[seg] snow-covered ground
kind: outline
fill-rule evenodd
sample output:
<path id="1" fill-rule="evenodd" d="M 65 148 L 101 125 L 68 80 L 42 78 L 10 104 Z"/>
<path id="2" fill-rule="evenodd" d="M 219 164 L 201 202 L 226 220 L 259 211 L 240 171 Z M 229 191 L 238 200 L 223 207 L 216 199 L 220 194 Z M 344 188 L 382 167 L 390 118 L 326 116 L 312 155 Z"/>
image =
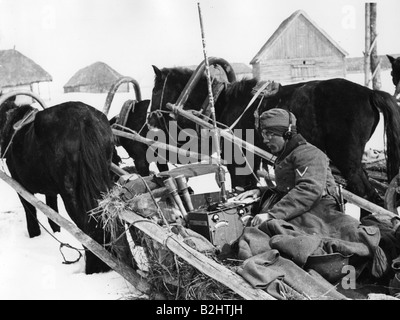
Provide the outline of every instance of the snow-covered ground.
<path id="1" fill-rule="evenodd" d="M 133 297 L 139 297 L 140 293 L 117 273 L 113 271 L 100 274 L 88 275 L 84 274 L 84 261 L 83 257 L 76 264 L 63 264 L 64 259 L 60 251 L 60 242 L 67 243 L 78 249 L 82 249 L 80 243 L 65 230 L 55 234 L 50 234 L 43 230 L 41 236 L 29 239 L 27 231 L 24 211 L 15 191 L 6 182 L 0 181 L 0 188 L 1 201 L 0 210 L 0 300 L 16 299 L 61 300 L 104 300 L 129 299 Z M 79 255 L 77 251 L 64 247 L 62 251 L 67 261 L 75 261 Z M 43 226 L 51 232 L 47 219 L 40 211 L 38 217 Z M 64 218 L 69 219 L 61 201 L 59 201 L 60 211 Z M 36 195 L 43 202 L 45 197 Z M 51 236 L 57 237 L 58 241 Z"/>
<path id="2" fill-rule="evenodd" d="M 116 272 L 112 271 L 103 274 L 89 275 L 84 275 L 84 259 L 74 264 L 63 264 L 63 258 L 59 250 L 59 243 L 47 232 L 43 231 L 41 236 L 32 239 L 28 237 L 25 218 L 23 209 L 15 191 L 1 179 L 0 182 L 0 299 L 29 299 L 48 300 L 69 299 L 80 300 L 104 300 L 129 299 L 141 296 L 138 292 Z M 96 106 L 102 111 L 106 94 L 67 94 L 52 97 L 51 105 L 64 101 L 80 100 Z M 374 135 L 366 147 L 383 151 L 383 122 L 381 121 Z M 134 98 L 129 94 L 117 94 L 112 105 L 109 115 L 116 115 L 125 100 Z M 56 236 L 59 241 L 68 243 L 73 246 L 81 248 L 77 240 L 64 230 Z M 204 180 L 196 178 L 194 183 L 198 193 L 203 193 L 202 189 L 209 192 L 211 187 L 210 183 L 213 179 Z M 382 90 L 393 93 L 394 88 L 390 81 L 390 73 L 386 70 L 382 75 Z M 63 252 L 67 260 L 75 260 L 78 254 L 73 250 L 64 248 Z M 362 74 L 348 76 L 352 81 L 363 83 Z M 45 227 L 48 227 L 47 218 L 40 212 L 38 217 Z M 358 209 L 349 205 L 347 210 L 349 214 L 357 215 Z M 60 201 L 61 214 L 68 219 Z M 144 94 L 143 99 L 149 98 L 148 94 Z M 44 197 L 38 196 L 42 201 Z"/>

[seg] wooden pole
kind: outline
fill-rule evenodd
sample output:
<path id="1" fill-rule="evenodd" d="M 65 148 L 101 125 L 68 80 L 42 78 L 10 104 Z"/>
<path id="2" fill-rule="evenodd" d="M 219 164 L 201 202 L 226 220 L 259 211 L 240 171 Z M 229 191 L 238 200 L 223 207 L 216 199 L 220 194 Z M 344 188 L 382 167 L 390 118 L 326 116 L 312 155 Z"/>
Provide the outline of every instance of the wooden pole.
<path id="1" fill-rule="evenodd" d="M 133 224 L 137 228 L 145 233 L 153 239 L 164 246 L 196 268 L 201 272 L 223 284 L 237 293 L 244 298 L 250 300 L 276 300 L 276 299 L 263 290 L 252 288 L 249 283 L 242 278 L 242 277 L 187 245 L 183 242 L 174 234 L 166 232 L 163 228 L 156 224 L 143 221 L 143 218 L 131 211 L 123 211 L 121 214 L 121 218 L 128 222 Z"/>
<path id="2" fill-rule="evenodd" d="M 221 198 L 222 202 L 227 202 L 227 195 L 225 183 L 225 172 L 222 167 L 221 162 L 220 137 L 217 130 L 215 130 L 217 128 L 217 124 L 215 112 L 214 99 L 212 89 L 212 83 L 210 73 L 209 62 L 206 49 L 205 33 L 204 29 L 202 16 L 201 11 L 200 4 L 198 1 L 198 9 L 200 24 L 201 33 L 203 49 L 204 58 L 205 66 L 209 97 L 209 106 L 211 113 L 211 117 L 213 125 L 214 131 L 213 129 L 213 135 L 215 143 L 217 158 L 217 163 L 219 166 L 219 178 L 221 190 Z"/>
<path id="3" fill-rule="evenodd" d="M 371 40 L 370 33 L 370 5 L 369 3 L 365 3 L 365 41 L 364 62 L 364 68 L 365 86 L 369 87 L 370 79 L 370 54 L 369 56 L 370 48 L 370 38 Z"/>
<path id="4" fill-rule="evenodd" d="M 129 174 L 129 173 L 116 165 L 117 164 L 112 163 L 111 166 L 111 171 L 112 171 L 119 176 L 125 175 Z"/>
<path id="5" fill-rule="evenodd" d="M 98 243 L 79 229 L 75 224 L 64 218 L 59 214 L 26 190 L 24 187 L 1 170 L 0 171 L 0 178 L 10 185 L 19 194 L 26 200 L 43 213 L 49 218 L 67 231 L 98 257 L 129 282 L 138 290 L 146 294 L 150 293 L 150 285 L 142 279 L 133 269 L 121 261 L 118 260 L 114 257 Z"/>
<path id="6" fill-rule="evenodd" d="M 380 60 L 378 55 L 377 46 L 377 36 L 378 38 L 377 31 L 377 3 L 370 3 L 370 35 L 371 39 L 370 40 L 372 44 L 370 50 L 371 53 L 370 58 L 370 64 L 372 75 L 372 88 L 375 90 L 381 90 L 380 64 Z"/>
<path id="7" fill-rule="evenodd" d="M 213 162 L 215 162 L 214 159 L 206 155 L 199 154 L 195 152 L 187 150 L 186 151 L 180 148 L 161 142 L 153 140 L 143 137 L 137 133 L 129 133 L 116 129 L 112 129 L 114 135 L 134 140 L 148 145 L 155 149 L 162 149 L 171 151 L 184 157 L 192 159 L 198 161 L 198 159 Z"/>
<path id="8" fill-rule="evenodd" d="M 396 214 L 377 205 L 348 191 L 344 189 L 342 189 L 342 193 L 344 198 L 345 199 L 350 203 L 357 205 L 357 206 L 373 213 L 378 219 L 380 215 L 383 216 L 387 216 L 391 218 L 399 219 L 400 217 Z"/>
<path id="9" fill-rule="evenodd" d="M 221 137 L 224 138 L 242 148 L 244 148 L 252 153 L 261 157 L 267 160 L 272 165 L 275 161 L 276 157 L 270 153 L 260 148 L 237 137 L 233 134 L 218 128 L 214 130 L 216 130 L 218 130 Z M 169 108 L 174 112 L 179 114 L 201 126 L 207 129 L 213 130 L 213 125 L 201 119 L 192 113 L 185 110 L 176 105 L 167 102 L 167 107 Z"/>

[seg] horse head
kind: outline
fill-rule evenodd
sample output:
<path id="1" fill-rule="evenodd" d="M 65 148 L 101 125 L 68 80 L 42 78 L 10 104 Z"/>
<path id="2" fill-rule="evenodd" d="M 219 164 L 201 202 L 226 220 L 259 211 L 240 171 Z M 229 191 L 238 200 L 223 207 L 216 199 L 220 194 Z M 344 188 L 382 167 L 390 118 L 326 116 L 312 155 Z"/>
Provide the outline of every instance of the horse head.
<path id="1" fill-rule="evenodd" d="M 167 106 L 167 102 L 173 104 L 177 102 L 178 98 L 193 74 L 193 70 L 186 68 L 177 67 L 171 68 L 164 68 L 160 69 L 153 65 L 153 69 L 155 73 L 154 88 L 153 86 L 152 95 L 150 113 L 147 120 L 150 128 L 159 128 L 166 132 L 168 131 L 168 125 L 169 121 L 178 120 L 181 127 L 193 127 L 193 123 L 180 117 L 174 115 Z M 201 105 L 198 101 L 204 100 L 207 95 L 206 86 L 199 86 L 199 90 L 193 92 L 183 107 L 186 111 L 186 109 L 198 110 Z M 202 82 L 206 80 L 204 76 Z"/>
<path id="2" fill-rule="evenodd" d="M 392 68 L 391 74 L 393 83 L 396 87 L 395 94 L 393 95 L 398 96 L 396 95 L 400 93 L 400 57 L 395 58 L 389 55 L 387 55 L 388 58 L 391 64 Z"/>
<path id="3" fill-rule="evenodd" d="M 205 72 L 207 70 L 204 60 L 194 72 L 192 69 L 179 67 L 158 69 L 157 67 L 153 66 L 155 74 L 155 80 L 152 95 L 152 103 L 150 116 L 148 122 L 150 126 L 161 128 L 171 120 L 177 120 L 178 127 L 196 129 L 195 124 L 191 121 L 178 115 L 172 115 L 167 105 L 168 103 L 175 104 L 185 110 L 191 110 L 200 111 L 208 108 L 209 98 L 208 82 Z M 222 58 L 210 57 L 209 62 L 209 66 L 215 67 L 208 69 L 212 75 L 212 90 L 214 95 L 215 84 L 221 83 L 232 82 L 236 80 L 236 76 L 230 64 Z"/>
<path id="4" fill-rule="evenodd" d="M 38 95 L 34 93 L 29 91 L 20 90 L 18 91 L 14 91 L 4 94 L 0 91 L 0 158 L 3 154 L 9 143 L 14 130 L 13 126 L 15 122 L 23 118 L 26 113 L 34 108 L 29 105 L 18 106 L 16 103 L 16 97 L 19 95 L 25 95 L 29 96 L 33 98 L 41 105 L 43 109 L 46 107 L 44 102 Z"/>

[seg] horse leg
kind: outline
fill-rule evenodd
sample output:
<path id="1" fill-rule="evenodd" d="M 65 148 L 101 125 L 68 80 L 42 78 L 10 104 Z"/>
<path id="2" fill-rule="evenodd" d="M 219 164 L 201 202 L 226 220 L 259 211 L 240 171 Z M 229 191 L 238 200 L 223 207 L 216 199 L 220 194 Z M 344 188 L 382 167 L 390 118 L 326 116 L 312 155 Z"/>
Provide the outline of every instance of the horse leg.
<path id="1" fill-rule="evenodd" d="M 52 196 L 46 195 L 46 204 L 55 211 L 58 212 L 57 196 Z M 54 233 L 56 232 L 60 232 L 60 226 L 50 219 L 48 219 L 49 224 Z"/>
<path id="2" fill-rule="evenodd" d="M 77 227 L 81 229 L 86 235 L 90 237 L 95 241 L 100 244 L 104 244 L 106 240 L 103 238 L 100 226 L 96 228 L 97 223 L 94 219 L 89 217 L 89 214 L 83 211 L 77 204 L 78 203 L 76 195 L 72 191 L 72 193 L 61 194 L 66 210 L 68 214 Z M 91 274 L 110 270 L 110 267 L 107 265 L 93 253 L 85 246 L 83 246 L 85 251 L 85 274 Z"/>
<path id="3" fill-rule="evenodd" d="M 26 217 L 28 233 L 30 238 L 32 238 L 40 235 L 41 233 L 39 224 L 37 218 L 36 212 L 37 212 L 35 207 L 23 198 L 19 196 L 21 202 L 24 208 L 25 213 Z"/>

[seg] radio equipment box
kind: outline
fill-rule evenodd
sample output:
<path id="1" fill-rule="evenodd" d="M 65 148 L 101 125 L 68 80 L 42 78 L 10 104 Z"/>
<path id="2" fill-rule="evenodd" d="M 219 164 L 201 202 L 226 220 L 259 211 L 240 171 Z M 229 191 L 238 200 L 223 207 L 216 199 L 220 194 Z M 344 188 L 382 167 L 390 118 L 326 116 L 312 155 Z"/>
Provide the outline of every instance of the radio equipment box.
<path id="1" fill-rule="evenodd" d="M 193 195 L 191 196 L 195 209 L 194 211 L 188 212 L 189 228 L 203 236 L 219 249 L 221 249 L 226 244 L 231 244 L 235 241 L 242 235 L 245 224 L 246 216 L 250 216 L 251 210 L 251 206 L 241 205 L 230 203 L 219 203 L 214 201 L 219 200 L 219 193 L 217 193 L 198 195 L 195 196 L 203 196 L 206 204 L 202 206 L 195 206 L 201 203 L 201 198 L 193 199 Z"/>

